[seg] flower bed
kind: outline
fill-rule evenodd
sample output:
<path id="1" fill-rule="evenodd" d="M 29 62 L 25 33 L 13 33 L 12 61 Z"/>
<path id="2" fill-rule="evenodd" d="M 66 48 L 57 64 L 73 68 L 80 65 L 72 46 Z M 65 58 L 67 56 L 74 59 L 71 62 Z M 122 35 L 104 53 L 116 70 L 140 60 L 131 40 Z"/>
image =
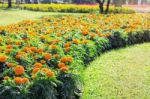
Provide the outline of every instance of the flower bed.
<path id="1" fill-rule="evenodd" d="M 127 14 L 129 15 L 121 14 L 115 15 L 111 15 L 94 15 L 72 16 L 64 16 L 46 17 L 39 20 L 32 21 L 28 20 L 15 24 L 0 27 L 0 66 L 0 99 L 7 99 L 11 97 L 13 99 L 17 99 L 19 96 L 19 99 L 59 99 L 60 97 L 66 99 L 79 98 L 81 94 L 81 86 L 80 79 L 79 75 L 86 64 L 93 60 L 104 51 L 114 48 L 122 47 L 128 45 L 150 41 L 150 14 Z"/>
<path id="2" fill-rule="evenodd" d="M 83 5 L 67 4 L 23 4 L 19 6 L 20 8 L 34 11 L 38 11 L 51 12 L 64 12 L 68 13 L 66 12 L 75 13 L 92 13 L 99 12 L 99 6 L 97 5 L 91 5 L 93 6 L 89 5 Z M 124 7 L 122 8 L 118 7 L 110 6 L 110 8 L 109 12 L 112 13 L 134 13 L 136 12 L 132 9 L 128 7 Z"/>

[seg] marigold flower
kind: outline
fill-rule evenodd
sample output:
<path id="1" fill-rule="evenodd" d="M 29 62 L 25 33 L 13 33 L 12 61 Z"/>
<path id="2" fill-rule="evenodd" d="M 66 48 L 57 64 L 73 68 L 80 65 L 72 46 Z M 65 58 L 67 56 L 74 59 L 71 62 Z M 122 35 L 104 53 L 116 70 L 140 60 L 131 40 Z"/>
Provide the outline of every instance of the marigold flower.
<path id="1" fill-rule="evenodd" d="M 18 67 L 17 65 L 14 69 L 15 75 L 22 75 L 25 71 L 23 66 L 18 65 Z"/>
<path id="2" fill-rule="evenodd" d="M 62 72 L 65 72 L 69 70 L 68 66 L 65 66 L 60 69 Z"/>
<path id="3" fill-rule="evenodd" d="M 37 62 L 37 63 L 34 64 L 34 68 L 41 68 L 42 66 L 42 64 Z"/>
<path id="4" fill-rule="evenodd" d="M 42 47 L 41 49 L 40 47 L 38 50 L 37 48 L 37 53 L 42 53 L 43 51 Z"/>
<path id="5" fill-rule="evenodd" d="M 34 68 L 32 72 L 32 74 L 36 74 L 40 69 L 41 68 Z"/>
<path id="6" fill-rule="evenodd" d="M 27 78 L 22 78 L 22 83 L 24 84 L 29 82 L 29 79 Z"/>
<path id="7" fill-rule="evenodd" d="M 67 57 L 62 57 L 60 61 L 64 63 L 67 62 Z"/>
<path id="8" fill-rule="evenodd" d="M 26 52 L 30 52 L 32 50 L 30 48 L 26 47 L 24 47 L 23 51 Z"/>
<path id="9" fill-rule="evenodd" d="M 60 62 L 59 64 L 58 62 L 58 67 L 61 68 L 65 66 L 65 64 Z"/>
<path id="10" fill-rule="evenodd" d="M 12 49 L 14 47 L 11 45 L 7 45 L 6 49 L 7 48 L 8 49 Z"/>
<path id="11" fill-rule="evenodd" d="M 22 83 L 22 78 L 20 77 L 15 77 L 14 80 L 16 84 L 22 84 L 23 82 Z"/>
<path id="12" fill-rule="evenodd" d="M 14 57 L 17 59 L 21 59 L 22 55 L 18 54 Z"/>
<path id="13" fill-rule="evenodd" d="M 79 44 L 79 41 L 77 39 L 73 39 L 73 43 L 75 44 Z"/>
<path id="14" fill-rule="evenodd" d="M 52 55 L 48 53 L 47 52 L 44 56 L 44 57 L 46 60 L 50 60 L 52 57 Z"/>
<path id="15" fill-rule="evenodd" d="M 36 77 L 36 75 L 32 75 L 32 79 L 35 79 Z"/>
<path id="16" fill-rule="evenodd" d="M 6 49 L 5 52 L 7 53 L 9 53 L 13 50 L 11 49 Z"/>
<path id="17" fill-rule="evenodd" d="M 9 76 L 5 76 L 4 79 L 4 80 L 8 80 L 9 78 Z"/>
<path id="18" fill-rule="evenodd" d="M 64 44 L 64 48 L 65 46 L 66 48 L 71 46 L 71 42 L 68 42 Z"/>
<path id="19" fill-rule="evenodd" d="M 16 84 L 24 84 L 29 82 L 29 79 L 27 78 L 15 77 L 14 80 Z"/>
<path id="20" fill-rule="evenodd" d="M 9 67 L 9 68 L 14 66 L 14 64 L 12 63 L 7 63 L 7 67 Z"/>
<path id="21" fill-rule="evenodd" d="M 89 31 L 85 30 L 83 31 L 82 32 L 82 33 L 84 36 L 88 34 L 88 32 Z"/>
<path id="22" fill-rule="evenodd" d="M 51 45 L 52 50 L 53 49 L 57 49 L 57 46 L 55 45 Z"/>
<path id="23" fill-rule="evenodd" d="M 56 57 L 54 58 L 59 58 L 61 56 L 58 54 L 53 55 Z"/>
<path id="24" fill-rule="evenodd" d="M 87 44 L 88 42 L 88 40 L 83 40 L 82 42 L 83 44 Z"/>
<path id="25" fill-rule="evenodd" d="M 49 71 L 45 74 L 49 77 L 53 77 L 54 76 L 54 72 L 50 71 Z"/>
<path id="26" fill-rule="evenodd" d="M 21 45 L 22 43 L 23 42 L 18 42 L 20 41 L 16 42 L 16 45 Z"/>
<path id="27" fill-rule="evenodd" d="M 45 72 L 45 73 L 49 71 L 49 69 L 47 68 L 42 68 L 41 71 Z"/>
<path id="28" fill-rule="evenodd" d="M 31 51 L 36 52 L 37 52 L 37 48 L 35 47 L 31 47 Z"/>
<path id="29" fill-rule="evenodd" d="M 44 60 L 40 60 L 41 63 L 44 64 L 47 62 Z"/>
<path id="30" fill-rule="evenodd" d="M 66 47 L 68 48 L 65 48 L 65 52 L 69 52 L 70 51 L 70 47 Z"/>
<path id="31" fill-rule="evenodd" d="M 0 62 L 4 63 L 5 61 L 6 63 L 7 57 L 6 56 L 0 56 Z"/>
<path id="32" fill-rule="evenodd" d="M 73 58 L 71 57 L 67 57 L 67 62 L 72 62 L 73 60 Z"/>

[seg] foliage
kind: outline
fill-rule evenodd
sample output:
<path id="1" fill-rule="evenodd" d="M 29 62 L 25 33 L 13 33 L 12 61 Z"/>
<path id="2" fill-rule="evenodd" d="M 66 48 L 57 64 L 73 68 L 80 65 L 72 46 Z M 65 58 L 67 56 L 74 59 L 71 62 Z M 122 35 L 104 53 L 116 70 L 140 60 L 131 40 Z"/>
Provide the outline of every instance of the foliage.
<path id="1" fill-rule="evenodd" d="M 23 4 L 19 5 L 19 8 L 24 9 L 35 11 L 51 12 L 63 12 L 78 13 L 94 13 L 99 11 L 99 6 L 97 5 L 84 5 L 68 4 Z M 110 6 L 109 11 L 110 9 L 109 13 L 135 13 L 135 11 L 133 9 L 125 7 L 119 8 L 121 7 L 116 7 Z M 18 6 L 13 6 L 16 7 Z"/>
<path id="2" fill-rule="evenodd" d="M 81 70 L 81 66 L 85 65 L 94 59 L 103 52 L 109 49 L 121 47 L 132 44 L 145 42 L 150 41 L 150 24 L 149 20 L 150 16 L 149 14 L 122 14 L 100 15 L 90 14 L 92 15 L 72 16 L 57 16 L 45 17 L 39 20 L 28 20 L 24 21 L 14 24 L 6 26 L 0 26 L 0 53 L 0 75 L 2 75 L 1 79 L 1 87 L 0 96 L 3 98 L 13 97 L 15 99 L 19 97 L 23 99 L 27 96 L 32 99 L 39 97 L 42 99 L 48 98 L 49 99 L 57 99 L 58 97 L 62 97 L 65 99 L 69 99 L 70 97 L 74 97 L 79 98 L 82 92 L 82 86 L 79 75 Z"/>

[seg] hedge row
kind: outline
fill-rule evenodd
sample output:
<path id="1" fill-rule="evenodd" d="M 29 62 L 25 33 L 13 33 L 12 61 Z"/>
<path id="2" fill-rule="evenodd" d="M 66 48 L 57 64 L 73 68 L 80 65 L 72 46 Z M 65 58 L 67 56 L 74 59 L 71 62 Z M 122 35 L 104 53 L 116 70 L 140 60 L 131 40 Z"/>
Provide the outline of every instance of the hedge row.
<path id="1" fill-rule="evenodd" d="M 39 20 L 32 21 L 30 20 L 25 21 L 15 24 L 0 27 L 0 53 L 1 51 L 0 58 L 0 98 L 3 99 L 22 99 L 78 99 L 82 94 L 82 80 L 79 75 L 80 75 L 85 65 L 93 60 L 103 52 L 110 49 L 122 47 L 129 45 L 146 42 L 150 41 L 150 14 L 131 14 L 127 15 L 123 14 L 119 14 L 117 15 L 95 15 L 73 16 L 64 16 L 46 17 Z"/>
<path id="2" fill-rule="evenodd" d="M 97 5 L 83 5 L 67 4 L 22 4 L 18 6 L 14 6 L 14 7 L 18 7 L 22 9 L 25 9 L 35 11 L 51 12 L 64 12 L 69 13 L 67 12 L 72 13 L 92 13 L 99 12 L 99 6 Z M 126 7 L 121 8 L 119 7 L 110 6 L 110 8 L 109 12 L 112 13 L 135 13 L 135 11 L 133 9 Z"/>

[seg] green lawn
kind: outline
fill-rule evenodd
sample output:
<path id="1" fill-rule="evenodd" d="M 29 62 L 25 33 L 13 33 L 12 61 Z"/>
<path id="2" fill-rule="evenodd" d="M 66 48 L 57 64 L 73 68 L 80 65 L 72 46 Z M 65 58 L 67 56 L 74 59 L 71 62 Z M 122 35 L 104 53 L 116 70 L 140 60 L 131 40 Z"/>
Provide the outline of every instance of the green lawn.
<path id="1" fill-rule="evenodd" d="M 147 43 L 143 44 L 133 46 L 117 50 L 113 50 L 104 54 L 100 57 L 99 57 L 88 66 L 84 73 L 84 82 L 85 80 L 83 99 L 150 99 L 150 43 Z"/>
<path id="2" fill-rule="evenodd" d="M 36 19 L 41 18 L 41 17 L 49 15 L 61 15 L 59 14 L 63 15 L 67 15 L 65 14 L 70 15 L 80 15 L 80 13 L 62 13 L 48 12 L 38 12 L 25 10 L 13 9 L 8 9 L 6 10 L 0 9 L 0 25 L 8 25 L 9 24 L 18 22 L 24 20 L 33 19 L 31 20 Z"/>

